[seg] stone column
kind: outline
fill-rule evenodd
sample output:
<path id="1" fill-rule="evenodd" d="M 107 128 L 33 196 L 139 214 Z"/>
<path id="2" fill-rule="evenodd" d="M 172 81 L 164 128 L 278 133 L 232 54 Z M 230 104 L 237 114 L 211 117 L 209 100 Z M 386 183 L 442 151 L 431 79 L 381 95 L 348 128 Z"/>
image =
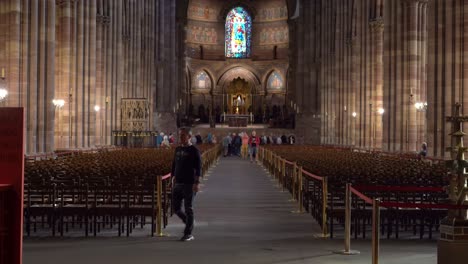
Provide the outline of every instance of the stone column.
<path id="1" fill-rule="evenodd" d="M 5 40 L 5 58 L 7 58 L 6 65 L 0 66 L 1 67 L 5 68 L 5 80 L 1 80 L 0 82 L 6 83 L 6 88 L 9 93 L 8 97 L 6 99 L 6 106 L 19 106 L 21 99 L 21 91 L 19 86 L 20 74 L 20 63 L 19 65 L 20 56 L 21 38 L 20 40 L 21 28 L 21 16 L 21 5 L 20 0 L 10 0 L 8 4 L 2 3 L 6 8 L 5 12 L 6 16 L 4 16 L 5 21 L 8 26 L 4 30 L 6 31 Z"/>
<path id="2" fill-rule="evenodd" d="M 47 101 L 45 105 L 46 105 L 46 110 L 45 127 L 46 133 L 45 152 L 51 152 L 56 148 L 54 144 L 54 128 L 55 118 L 54 107 L 52 101 L 54 97 L 55 91 L 55 56 L 56 30 L 56 5 L 55 0 L 47 0 L 46 7 L 46 28 L 47 32 L 46 39 L 46 51 L 47 57 L 45 62 L 47 71 L 46 73 L 46 87 L 44 87 L 47 92 L 45 97 Z"/>
<path id="3" fill-rule="evenodd" d="M 72 16 L 73 0 L 60 0 L 56 2 L 57 6 L 57 21 L 58 25 L 57 29 L 56 54 L 55 59 L 56 63 L 55 94 L 55 98 L 65 100 L 65 106 L 60 111 L 60 115 L 56 115 L 55 138 L 56 148 L 68 148 L 70 145 L 69 139 L 70 127 L 70 103 L 69 96 L 71 92 L 72 85 L 70 76 L 72 61 L 72 39 L 73 37 L 71 32 L 72 26 Z"/>
<path id="4" fill-rule="evenodd" d="M 178 86 L 177 71 L 177 62 L 175 50 L 177 49 L 175 41 L 176 31 L 175 25 L 176 11 L 175 1 L 167 0 L 158 0 L 157 13 L 159 15 L 159 19 L 157 19 L 157 35 L 158 41 L 157 56 L 157 76 L 156 97 L 157 101 L 156 106 L 156 111 L 154 114 L 154 121 L 153 125 L 155 130 L 167 132 L 174 132 L 177 130 L 176 125 L 176 117 L 173 108 L 175 106 L 176 98 L 176 90 Z"/>
<path id="5" fill-rule="evenodd" d="M 407 24 L 408 26 L 406 34 L 407 56 L 406 54 L 407 74 L 406 78 L 407 82 L 407 87 L 406 91 L 409 96 L 406 96 L 407 100 L 405 100 L 406 109 L 407 113 L 406 126 L 407 135 L 406 140 L 406 151 L 417 151 L 417 131 L 418 127 L 417 122 L 417 111 L 414 106 L 418 90 L 419 62 L 421 58 L 418 48 L 418 40 L 421 32 L 419 30 L 418 23 L 420 14 L 419 11 L 419 3 L 422 0 L 406 0 L 407 16 Z"/>
<path id="6" fill-rule="evenodd" d="M 379 17 L 372 21 L 371 23 L 373 46 L 373 60 L 372 64 L 373 68 L 373 77 L 374 81 L 373 94 L 373 100 L 374 105 L 371 113 L 375 116 L 373 129 L 374 131 L 372 136 L 374 139 L 374 144 L 373 148 L 382 149 L 382 144 L 383 124 L 382 115 L 377 112 L 378 108 L 383 108 L 383 54 L 384 50 L 383 48 L 384 26 L 383 17 Z"/>
<path id="7" fill-rule="evenodd" d="M 95 132 L 95 145 L 104 145 L 102 134 L 103 136 L 103 124 L 105 108 L 104 92 L 105 80 L 105 67 L 104 67 L 106 55 L 106 48 L 104 47 L 105 43 L 105 17 L 103 13 L 103 0 L 97 0 L 96 31 L 96 72 L 95 95 L 95 104 L 100 107 L 99 112 L 96 113 Z"/>

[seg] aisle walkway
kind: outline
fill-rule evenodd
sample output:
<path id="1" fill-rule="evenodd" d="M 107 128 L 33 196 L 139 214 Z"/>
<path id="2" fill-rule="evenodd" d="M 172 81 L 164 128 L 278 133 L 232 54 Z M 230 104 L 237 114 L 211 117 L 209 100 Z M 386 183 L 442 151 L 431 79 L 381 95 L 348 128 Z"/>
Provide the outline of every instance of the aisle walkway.
<path id="1" fill-rule="evenodd" d="M 53 239 L 29 239 L 24 242 L 24 264 L 91 264 L 96 263 L 129 264 L 180 263 L 221 263 L 225 264 L 281 263 L 295 264 L 302 263 L 331 263 L 335 264 L 346 263 L 370 263 L 370 241 L 353 241 L 353 247 L 363 252 L 358 256 L 343 256 L 331 254 L 333 250 L 342 249 L 342 243 L 339 239 L 331 240 L 314 239 L 312 235 L 319 232 L 318 226 L 308 214 L 291 214 L 296 205 L 288 201 L 289 195 L 279 190 L 260 166 L 235 158 L 225 158 L 211 171 L 195 201 L 196 225 L 194 233 L 195 241 L 189 242 L 178 242 L 183 226 L 176 217 L 171 218 L 166 232 L 172 236 L 163 238 L 151 238 L 145 235 L 122 238 L 113 237 Z M 387 241 L 383 240 L 381 263 L 388 264 L 398 263 L 427 264 L 436 263 L 436 241 Z"/>

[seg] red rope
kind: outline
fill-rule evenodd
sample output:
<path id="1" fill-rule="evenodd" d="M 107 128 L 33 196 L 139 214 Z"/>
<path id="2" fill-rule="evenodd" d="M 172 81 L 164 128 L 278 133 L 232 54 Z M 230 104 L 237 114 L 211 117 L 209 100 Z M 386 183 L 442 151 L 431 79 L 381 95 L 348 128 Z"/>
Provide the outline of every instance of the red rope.
<path id="1" fill-rule="evenodd" d="M 171 177 L 171 173 L 168 174 L 163 176 L 162 175 L 162 179 L 163 181 Z"/>
<path id="2" fill-rule="evenodd" d="M 427 187 L 407 186 L 378 186 L 358 185 L 360 186 L 355 186 L 355 188 L 361 191 L 388 191 L 407 192 L 444 192 L 444 189 L 441 187 Z"/>
<path id="3" fill-rule="evenodd" d="M 468 209 L 468 205 L 464 205 L 446 204 L 426 204 L 420 203 L 422 204 L 414 203 L 409 203 L 389 202 L 381 202 L 379 206 L 384 207 L 390 208 L 391 207 L 406 208 L 410 208 L 431 209 Z"/>
<path id="4" fill-rule="evenodd" d="M 350 187 L 351 192 L 353 193 L 360 198 L 365 201 L 365 202 L 369 204 L 373 204 L 373 200 L 367 196 L 355 189 L 356 188 Z"/>
<path id="5" fill-rule="evenodd" d="M 0 184 L 0 191 L 6 191 L 12 189 L 13 185 L 9 184 Z"/>
<path id="6" fill-rule="evenodd" d="M 320 181 L 323 181 L 323 177 L 318 176 L 304 170 L 302 170 L 303 174 L 305 174 L 307 176 Z"/>

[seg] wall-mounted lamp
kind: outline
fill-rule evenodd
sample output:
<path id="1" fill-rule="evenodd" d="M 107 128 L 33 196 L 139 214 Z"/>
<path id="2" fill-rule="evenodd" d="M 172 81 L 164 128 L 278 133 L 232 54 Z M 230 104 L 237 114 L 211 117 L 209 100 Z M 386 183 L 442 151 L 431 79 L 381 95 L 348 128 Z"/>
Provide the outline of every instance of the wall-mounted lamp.
<path id="1" fill-rule="evenodd" d="M 415 108 L 419 111 L 423 111 L 427 110 L 428 105 L 427 102 L 419 102 L 415 103 Z"/>
<path id="2" fill-rule="evenodd" d="M 8 95 L 8 91 L 5 89 L 1 88 L 0 91 L 0 101 L 4 100 L 7 96 Z"/>
<path id="3" fill-rule="evenodd" d="M 355 112 L 352 113 L 353 118 L 356 118 L 357 117 L 357 113 Z"/>
<path id="4" fill-rule="evenodd" d="M 97 112 L 101 111 L 100 110 L 100 106 L 99 105 L 95 105 L 94 107 L 94 111 Z"/>
<path id="5" fill-rule="evenodd" d="M 378 112 L 378 114 L 382 115 L 386 112 L 385 111 L 383 108 L 379 108 L 377 112 Z"/>
<path id="6" fill-rule="evenodd" d="M 61 99 L 53 99 L 52 101 L 53 105 L 57 108 L 62 108 L 65 104 L 65 100 Z"/>

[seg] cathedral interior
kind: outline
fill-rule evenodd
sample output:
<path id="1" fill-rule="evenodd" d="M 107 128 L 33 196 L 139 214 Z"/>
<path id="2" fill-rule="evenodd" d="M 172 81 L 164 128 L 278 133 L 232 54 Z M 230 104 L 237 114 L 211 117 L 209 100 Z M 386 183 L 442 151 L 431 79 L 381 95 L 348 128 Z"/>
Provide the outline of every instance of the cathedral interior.
<path id="1" fill-rule="evenodd" d="M 65 151 L 85 150 L 108 146 L 153 146 L 158 133 L 176 133 L 180 127 L 192 127 L 197 133 L 217 135 L 219 139 L 231 132 L 256 130 L 260 134 L 294 135 L 297 145 L 314 146 L 403 155 L 411 155 L 418 152 L 424 143 L 427 147 L 427 156 L 435 160 L 464 159 L 466 141 L 463 137 L 468 110 L 468 21 L 468 1 L 462 0 L 112 0 L 0 0 L 0 108 L 19 107 L 24 108 L 24 153 L 28 156 Z M 451 191 L 458 192 L 459 206 L 468 206 L 468 196 L 466 176 L 459 176 L 455 181 L 463 182 Z M 464 242 L 468 241 L 468 215 L 464 209 L 464 224 L 460 224 Z M 463 263 L 439 258 L 438 263 L 456 264 Z M 450 256 L 452 251 L 445 248 L 439 256 Z"/>
<path id="2" fill-rule="evenodd" d="M 2 106 L 26 108 L 26 153 L 41 153 L 70 148 L 76 149 L 115 144 L 113 131 L 176 131 L 177 125 L 193 125 L 195 120 L 215 126 L 225 114 L 253 114 L 252 122 L 290 130 L 304 143 L 349 146 L 395 152 L 416 151 L 422 142 L 427 142 L 431 156 L 442 157 L 447 155 L 445 149 L 451 144 L 446 116 L 454 114 L 456 102 L 466 111 L 464 52 L 464 15 L 453 12 L 464 8 L 464 1 L 391 1 L 379 0 L 357 1 L 303 1 L 271 0 L 222 2 L 214 0 L 172 1 L 108 1 L 104 0 L 82 1 L 61 0 L 35 1 L 5 0 L 1 7 L 0 64 L 1 68 Z M 145 114 L 141 120 L 122 115 L 130 99 L 144 99 Z M 233 20 L 239 17 L 245 24 L 242 33 L 235 36 Z M 241 52 L 229 44 L 238 37 L 242 43 Z M 52 104 L 56 99 L 63 104 Z"/>

